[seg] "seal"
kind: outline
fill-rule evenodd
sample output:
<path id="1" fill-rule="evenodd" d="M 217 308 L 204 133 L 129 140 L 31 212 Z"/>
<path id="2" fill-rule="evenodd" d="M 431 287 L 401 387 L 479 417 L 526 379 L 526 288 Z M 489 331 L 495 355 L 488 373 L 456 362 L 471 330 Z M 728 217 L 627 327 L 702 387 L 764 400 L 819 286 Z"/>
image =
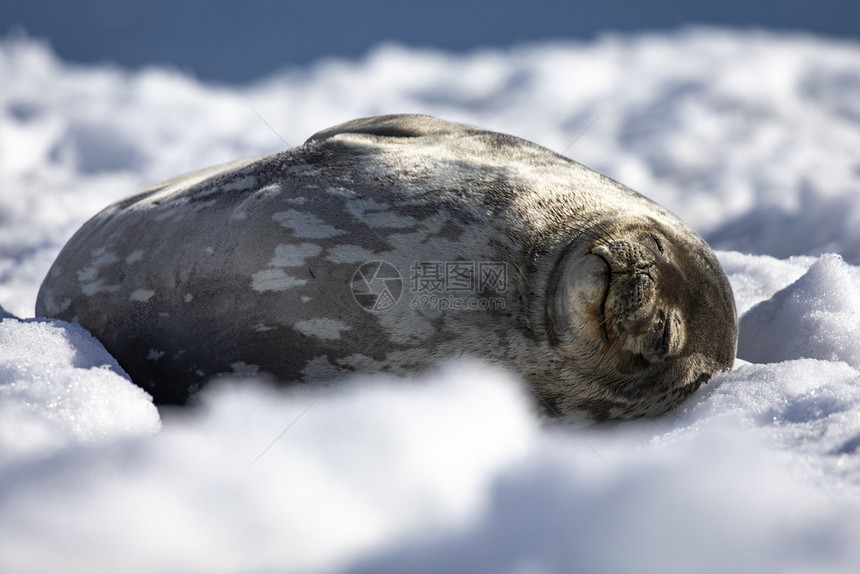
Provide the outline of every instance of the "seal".
<path id="1" fill-rule="evenodd" d="M 519 373 L 548 414 L 599 419 L 652 416 L 674 407 L 715 373 L 732 367 L 738 337 L 733 295 L 723 270 L 705 242 L 673 214 L 621 184 L 533 143 L 514 137 L 413 114 L 359 119 L 321 131 L 296 148 L 203 170 L 158 183 L 102 210 L 66 243 L 40 288 L 36 315 L 79 322 L 99 339 L 135 381 L 161 403 L 183 403 L 216 374 L 264 372 L 285 383 L 330 382 L 352 372 L 413 373 L 448 359 L 471 357 L 501 365 Z"/>

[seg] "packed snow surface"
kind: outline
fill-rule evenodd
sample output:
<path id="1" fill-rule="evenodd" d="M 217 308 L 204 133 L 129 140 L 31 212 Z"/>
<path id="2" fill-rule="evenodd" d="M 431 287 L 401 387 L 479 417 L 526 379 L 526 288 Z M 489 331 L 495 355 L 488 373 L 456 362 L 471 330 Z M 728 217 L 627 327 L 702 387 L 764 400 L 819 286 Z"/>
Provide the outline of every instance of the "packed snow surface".
<path id="1" fill-rule="evenodd" d="M 324 61 L 240 86 L 206 85 L 174 70 L 74 66 L 57 60 L 46 45 L 24 38 L 0 40 L 0 359 L 0 572 L 364 572 L 561 573 L 860 572 L 860 67 L 860 45 L 814 38 L 741 31 L 691 30 L 661 35 L 610 36 L 588 43 L 541 44 L 458 56 L 385 45 L 361 61 Z M 142 186 L 189 170 L 296 145 L 321 128 L 356 117 L 399 112 L 426 113 L 526 137 L 606 173 L 673 210 L 712 242 L 733 286 L 741 322 L 736 369 L 715 377 L 674 412 L 654 421 L 573 428 L 537 419 L 519 382 L 506 372 L 464 361 L 412 380 L 362 376 L 337 388 L 280 390 L 248 377 L 209 386 L 193 409 L 159 412 L 96 340 L 78 325 L 31 317 L 38 286 L 62 245 L 81 224 L 103 207 Z"/>

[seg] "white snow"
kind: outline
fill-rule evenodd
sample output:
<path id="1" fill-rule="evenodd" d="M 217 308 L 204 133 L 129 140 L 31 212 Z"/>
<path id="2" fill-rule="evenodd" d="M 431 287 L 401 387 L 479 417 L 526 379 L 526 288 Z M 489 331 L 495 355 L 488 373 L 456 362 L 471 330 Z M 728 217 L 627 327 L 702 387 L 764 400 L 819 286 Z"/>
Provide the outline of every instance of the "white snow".
<path id="1" fill-rule="evenodd" d="M 739 332 L 738 357 L 758 363 L 773 363 L 803 357 L 845 362 L 856 368 L 860 368 L 860 292 L 856 275 L 837 255 L 830 254 L 821 257 L 801 278 L 751 309 L 741 319 Z"/>
<path id="2" fill-rule="evenodd" d="M 860 568 L 860 89 L 860 45 L 801 36 L 697 29 L 663 34 L 606 37 L 587 43 L 548 43 L 465 55 L 383 46 L 361 61 L 325 61 L 241 86 L 213 86 L 161 67 L 132 72 L 109 66 L 81 67 L 58 61 L 44 44 L 22 38 L 0 42 L 0 306 L 0 352 L 0 572 L 460 572 L 464 573 L 625 572 L 857 572 Z M 564 427 L 536 419 L 516 379 L 485 365 L 457 364 L 414 381 L 367 377 L 313 391 L 282 391 L 247 376 L 206 389 L 197 408 L 159 413 L 98 342 L 77 325 L 31 318 L 38 286 L 62 245 L 89 216 L 135 189 L 179 173 L 295 145 L 322 128 L 359 116 L 398 112 L 428 113 L 526 137 L 607 173 L 663 204 L 696 227 L 713 244 L 734 288 L 741 326 L 737 367 L 711 381 L 674 412 L 656 420 L 611 426 Z M 310 223 L 291 219 L 282 224 L 303 234 Z"/>
<path id="3" fill-rule="evenodd" d="M 0 474 L 22 460 L 37 459 L 53 453 L 78 446 L 108 443 L 131 436 L 155 433 L 160 427 L 159 415 L 150 398 L 142 389 L 131 383 L 127 375 L 96 339 L 80 326 L 59 321 L 31 319 L 22 321 L 12 317 L 0 319 Z"/>

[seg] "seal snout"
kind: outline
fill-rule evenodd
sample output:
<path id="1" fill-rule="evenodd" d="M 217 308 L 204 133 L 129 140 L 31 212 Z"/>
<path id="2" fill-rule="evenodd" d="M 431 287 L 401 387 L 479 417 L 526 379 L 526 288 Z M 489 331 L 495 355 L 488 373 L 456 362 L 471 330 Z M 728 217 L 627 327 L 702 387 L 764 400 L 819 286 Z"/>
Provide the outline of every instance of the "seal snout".
<path id="1" fill-rule="evenodd" d="M 678 353 L 683 343 L 683 323 L 681 315 L 674 304 L 679 287 L 680 271 L 665 258 L 661 242 L 652 236 L 648 236 L 653 247 L 642 242 L 623 239 L 607 242 L 592 249 L 591 253 L 603 259 L 610 271 L 609 287 L 606 292 L 603 308 L 607 336 L 612 344 L 618 343 L 622 349 L 640 355 L 648 362 L 660 361 Z"/>

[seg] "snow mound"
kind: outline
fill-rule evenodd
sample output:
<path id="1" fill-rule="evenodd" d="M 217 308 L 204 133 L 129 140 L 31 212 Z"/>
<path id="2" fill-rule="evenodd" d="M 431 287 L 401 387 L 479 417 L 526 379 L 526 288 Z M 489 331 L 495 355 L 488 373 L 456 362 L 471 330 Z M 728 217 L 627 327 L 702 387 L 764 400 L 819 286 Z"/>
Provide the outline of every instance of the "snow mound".
<path id="1" fill-rule="evenodd" d="M 850 539 L 860 533 L 857 522 L 838 512 L 820 511 L 813 496 L 797 491 L 797 485 L 786 476 L 782 462 L 753 448 L 740 437 L 725 430 L 697 436 L 696 442 L 629 453 L 621 464 L 611 459 L 603 469 L 588 469 L 571 441 L 539 443 L 528 465 L 522 465 L 502 474 L 494 486 L 488 510 L 469 528 L 379 553 L 345 571 L 351 574 L 416 573 L 490 573 L 555 572 L 686 574 L 716 572 L 850 572 L 845 563 L 855 563 L 860 553 Z"/>
<path id="2" fill-rule="evenodd" d="M 152 433 L 160 428 L 159 416 L 149 396 L 132 382 L 100 343 L 79 325 L 47 320 L 19 320 L 9 317 L 0 320 L 0 466 L 24 457 L 42 456 L 49 452 L 74 445 L 93 445 L 124 437 Z"/>
<path id="3" fill-rule="evenodd" d="M 856 505 L 860 491 L 860 406 L 860 371 L 843 363 L 808 359 L 800 359 L 775 364 L 757 365 L 740 361 L 733 371 L 716 377 L 713 383 L 705 387 L 678 413 L 665 434 L 655 433 L 652 444 L 660 444 L 681 439 L 690 440 L 703 430 L 736 426 L 783 455 L 791 474 L 803 480 L 809 488 L 816 489 L 835 500 L 845 499 Z"/>
<path id="4" fill-rule="evenodd" d="M 517 384 L 494 368 L 462 365 L 422 381 L 368 379 L 323 395 L 285 393 L 247 381 L 211 387 L 192 417 L 177 413 L 151 441 L 117 444 L 65 458 L 48 459 L 0 479 L 4 495 L 0 500 L 0 565 L 5 572 L 23 572 L 37 555 L 40 571 L 114 572 L 120 563 L 124 572 L 151 572 L 155 563 L 161 572 L 292 572 L 331 571 L 372 550 L 461 523 L 485 505 L 485 495 L 499 470 L 522 458 L 537 429 Z M 41 553 L 46 541 L 51 541 L 51 553 Z"/>
<path id="5" fill-rule="evenodd" d="M 755 363 L 767 363 L 799 358 L 814 358 L 846 362 L 860 369 L 860 290 L 850 268 L 837 254 L 823 256 L 802 277 L 751 309 L 739 320 L 738 357 Z"/>
<path id="6" fill-rule="evenodd" d="M 698 573 L 730 571 L 781 572 L 851 572 L 860 561 L 856 466 L 843 438 L 860 430 L 858 372 L 843 364 L 808 360 L 771 366 L 748 365 L 716 378 L 674 419 L 617 427 L 572 429 L 538 426 L 517 382 L 495 368 L 460 363 L 419 380 L 367 377 L 326 392 L 284 392 L 246 379 L 208 387 L 195 411 L 167 414 L 163 431 L 149 440 L 129 440 L 27 462 L 0 476 L 0 566 L 5 571 L 83 571 L 168 572 L 443 572 L 462 573 L 577 572 Z"/>

